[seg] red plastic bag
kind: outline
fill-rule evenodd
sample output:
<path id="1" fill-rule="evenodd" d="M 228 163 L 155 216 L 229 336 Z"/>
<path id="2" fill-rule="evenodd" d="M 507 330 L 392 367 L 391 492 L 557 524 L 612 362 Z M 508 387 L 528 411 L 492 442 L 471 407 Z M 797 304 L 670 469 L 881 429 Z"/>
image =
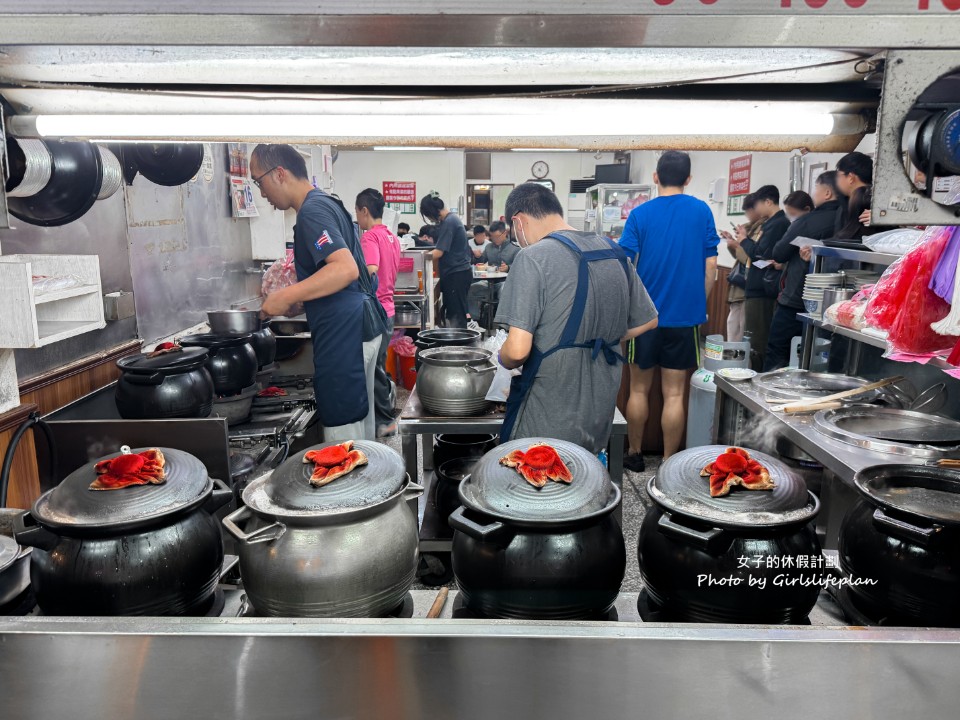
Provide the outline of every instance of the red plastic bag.
<path id="1" fill-rule="evenodd" d="M 292 250 L 288 250 L 284 259 L 278 260 L 271 265 L 264 273 L 261 290 L 263 298 L 282 288 L 298 283 L 294 263 L 294 255 Z M 302 303 L 295 303 L 288 311 L 288 316 L 295 316 L 304 313 L 304 307 Z"/>
<path id="2" fill-rule="evenodd" d="M 927 230 L 919 244 L 888 268 L 876 286 L 865 311 L 865 319 L 871 326 L 888 332 L 888 342 L 892 350 L 914 354 L 925 354 L 952 347 L 957 337 L 940 335 L 931 329 L 930 325 L 945 317 L 950 306 L 929 289 L 930 280 L 950 235 L 947 228 L 938 227 Z"/>

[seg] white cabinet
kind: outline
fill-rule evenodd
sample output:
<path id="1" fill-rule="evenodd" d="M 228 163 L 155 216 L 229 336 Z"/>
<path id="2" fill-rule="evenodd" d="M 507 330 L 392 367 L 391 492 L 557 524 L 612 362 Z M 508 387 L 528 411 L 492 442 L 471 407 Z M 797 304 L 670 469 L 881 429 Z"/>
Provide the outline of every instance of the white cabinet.
<path id="1" fill-rule="evenodd" d="M 0 348 L 36 348 L 90 331 L 105 327 L 104 311 L 99 270 L 99 258 L 94 255 L 0 255 L 0 295 L 4 309 L 0 316 Z M 74 285 L 45 292 L 35 282 L 35 278 L 72 278 Z"/>

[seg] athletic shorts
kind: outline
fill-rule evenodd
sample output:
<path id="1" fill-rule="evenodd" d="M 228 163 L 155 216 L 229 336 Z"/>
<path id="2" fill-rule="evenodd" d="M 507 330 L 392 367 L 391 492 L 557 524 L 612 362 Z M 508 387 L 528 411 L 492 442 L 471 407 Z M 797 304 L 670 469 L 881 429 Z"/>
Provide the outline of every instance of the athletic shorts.
<path id="1" fill-rule="evenodd" d="M 668 369 L 685 370 L 700 367 L 700 340 L 698 327 L 657 327 L 630 341 L 627 348 L 628 354 L 627 361 L 635 364 L 641 369 L 649 369 L 657 366 Z"/>

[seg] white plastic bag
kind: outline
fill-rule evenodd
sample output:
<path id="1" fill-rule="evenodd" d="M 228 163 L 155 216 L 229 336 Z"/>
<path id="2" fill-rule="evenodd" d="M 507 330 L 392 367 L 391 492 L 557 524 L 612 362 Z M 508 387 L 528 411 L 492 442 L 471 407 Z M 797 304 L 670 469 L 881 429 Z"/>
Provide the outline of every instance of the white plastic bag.
<path id="1" fill-rule="evenodd" d="M 923 235 L 923 231 L 911 228 L 896 228 L 891 230 L 864 237 L 863 244 L 872 250 L 878 252 L 901 255 L 906 253 L 915 246 Z"/>
<path id="2" fill-rule="evenodd" d="M 512 378 L 521 374 L 521 369 L 509 370 L 502 366 L 497 359 L 499 351 L 507 338 L 507 333 L 501 329 L 495 335 L 487 339 L 482 343 L 482 347 L 491 351 L 493 360 L 497 366 L 496 372 L 486 395 L 485 399 L 492 402 L 501 403 L 506 402 L 509 392 Z"/>

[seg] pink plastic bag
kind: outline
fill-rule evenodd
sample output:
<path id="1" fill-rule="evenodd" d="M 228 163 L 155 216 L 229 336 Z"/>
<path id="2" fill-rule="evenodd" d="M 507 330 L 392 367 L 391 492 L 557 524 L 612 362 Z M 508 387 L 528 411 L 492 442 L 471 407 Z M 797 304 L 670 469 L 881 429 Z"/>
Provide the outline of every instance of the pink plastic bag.
<path id="1" fill-rule="evenodd" d="M 949 310 L 949 305 L 929 289 L 930 280 L 951 233 L 949 228 L 929 228 L 920 243 L 888 268 L 876 286 L 863 316 L 869 325 L 888 332 L 890 350 L 914 354 L 929 353 L 952 347 L 957 337 L 940 335 L 931 329 L 930 325 L 944 318 Z"/>
<path id="2" fill-rule="evenodd" d="M 297 278 L 294 263 L 293 249 L 288 249 L 285 258 L 274 262 L 264 273 L 261 290 L 263 298 L 283 288 L 297 283 Z M 304 313 L 303 303 L 295 303 L 288 311 L 288 316 L 294 316 Z"/>

